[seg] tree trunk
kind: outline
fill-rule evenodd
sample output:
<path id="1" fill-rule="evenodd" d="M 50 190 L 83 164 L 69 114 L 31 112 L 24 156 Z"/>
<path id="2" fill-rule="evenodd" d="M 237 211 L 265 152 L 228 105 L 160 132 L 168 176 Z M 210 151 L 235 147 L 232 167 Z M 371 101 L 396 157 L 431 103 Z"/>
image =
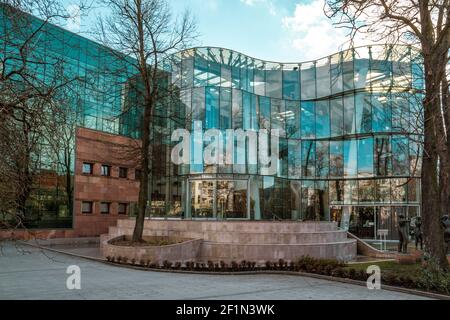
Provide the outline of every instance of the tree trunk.
<path id="1" fill-rule="evenodd" d="M 136 218 L 135 228 L 134 229 L 132 238 L 132 242 L 142 242 L 143 231 L 144 227 L 145 214 L 147 206 L 148 192 L 148 184 L 150 157 L 150 132 L 152 113 L 152 102 L 147 102 L 145 106 L 144 112 L 144 116 L 142 126 L 142 138 L 141 136 L 142 145 L 140 149 L 140 158 L 141 172 L 139 192 L 138 207 L 138 212 Z"/>
<path id="2" fill-rule="evenodd" d="M 443 232 L 441 226 L 441 221 L 442 212 L 440 187 L 438 177 L 438 172 L 439 140 L 439 127 L 442 127 L 440 108 L 439 89 L 440 81 L 436 82 L 436 70 L 433 70 L 433 65 L 435 69 L 435 62 L 430 55 L 424 54 L 424 60 L 426 83 L 426 91 L 423 103 L 424 107 L 424 143 L 423 154 L 422 177 L 422 216 L 425 247 L 426 252 L 439 263 L 440 267 L 447 268 L 448 266 L 445 251 Z"/>

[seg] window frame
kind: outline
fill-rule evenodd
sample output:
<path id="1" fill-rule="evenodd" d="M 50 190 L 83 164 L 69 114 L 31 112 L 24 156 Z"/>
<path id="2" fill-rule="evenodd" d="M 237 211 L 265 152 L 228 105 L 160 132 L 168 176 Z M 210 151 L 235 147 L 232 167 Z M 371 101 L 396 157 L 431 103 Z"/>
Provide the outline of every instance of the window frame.
<path id="1" fill-rule="evenodd" d="M 83 162 L 82 167 L 82 174 L 88 175 L 92 175 L 93 173 L 94 163 L 90 162 Z M 90 167 L 90 168 L 89 172 L 85 172 L 85 165 L 89 165 Z"/>
<path id="2" fill-rule="evenodd" d="M 94 205 L 93 201 L 82 201 L 81 206 L 81 213 L 84 214 L 92 214 L 94 210 L 92 209 L 94 209 Z M 90 204 L 90 211 L 85 211 L 84 208 L 84 204 Z"/>

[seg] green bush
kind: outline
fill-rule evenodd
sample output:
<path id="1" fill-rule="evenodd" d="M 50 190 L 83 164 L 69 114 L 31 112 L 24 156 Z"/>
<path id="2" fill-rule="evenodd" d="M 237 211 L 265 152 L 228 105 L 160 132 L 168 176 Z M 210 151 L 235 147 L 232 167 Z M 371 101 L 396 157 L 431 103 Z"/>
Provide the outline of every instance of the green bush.
<path id="1" fill-rule="evenodd" d="M 417 280 L 417 286 L 422 289 L 429 291 L 434 291 L 446 294 L 450 294 L 450 273 L 440 268 L 438 262 L 431 260 L 427 260 L 427 266 L 421 270 Z"/>
<path id="2" fill-rule="evenodd" d="M 331 274 L 332 270 L 344 267 L 346 265 L 336 260 L 330 259 L 319 259 L 308 256 L 302 256 L 296 261 L 296 265 L 297 269 L 301 271 L 312 272 L 317 272 L 325 274 Z"/>

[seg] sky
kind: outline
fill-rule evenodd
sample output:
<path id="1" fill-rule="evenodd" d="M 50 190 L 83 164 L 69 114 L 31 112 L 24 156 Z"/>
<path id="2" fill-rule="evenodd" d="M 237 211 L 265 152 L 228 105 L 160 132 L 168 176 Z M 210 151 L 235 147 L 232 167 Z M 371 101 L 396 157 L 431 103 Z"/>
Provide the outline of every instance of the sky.
<path id="1" fill-rule="evenodd" d="M 320 58 L 339 51 L 348 38 L 344 30 L 335 27 L 325 15 L 323 9 L 324 0 L 168 0 L 175 14 L 181 14 L 186 9 L 190 10 L 196 20 L 199 34 L 197 46 L 217 46 L 235 50 L 256 58 L 272 61 L 283 62 L 299 62 Z M 83 33 L 88 30 L 98 13 L 107 14 L 107 9 L 95 8 L 88 15 L 70 22 L 65 26 L 70 30 Z M 74 1 L 64 0 L 66 7 L 72 8 Z"/>

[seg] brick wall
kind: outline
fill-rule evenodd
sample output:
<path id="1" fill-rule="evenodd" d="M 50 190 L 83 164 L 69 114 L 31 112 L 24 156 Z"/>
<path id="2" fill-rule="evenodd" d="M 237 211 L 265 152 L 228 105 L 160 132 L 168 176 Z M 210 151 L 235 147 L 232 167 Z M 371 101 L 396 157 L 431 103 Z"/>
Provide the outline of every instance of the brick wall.
<path id="1" fill-rule="evenodd" d="M 77 128 L 76 133 L 74 191 L 74 216 L 72 229 L 19 230 L 9 231 L 0 231 L 0 239 L 27 239 L 36 238 L 43 239 L 73 237 L 84 237 L 97 236 L 108 232 L 108 227 L 116 225 L 117 220 L 127 218 L 132 203 L 136 203 L 138 199 L 139 183 L 135 178 L 135 171 L 138 161 L 138 151 L 139 141 L 124 137 L 84 128 Z M 82 201 L 92 202 L 93 208 L 92 213 L 82 213 Z M 82 172 L 84 162 L 93 164 L 93 171 L 91 175 Z M 102 201 L 110 204 L 109 214 L 101 214 L 100 209 Z M 102 176 L 101 171 L 102 165 L 107 165 L 111 167 L 111 176 Z M 127 214 L 120 215 L 118 211 L 119 203 L 127 204 Z M 119 177 L 119 167 L 127 168 L 127 178 Z"/>
<path id="2" fill-rule="evenodd" d="M 123 215 L 118 214 L 119 203 L 126 204 L 128 213 L 132 203 L 136 203 L 138 199 L 139 183 L 135 177 L 135 171 L 138 161 L 137 151 L 138 141 L 124 137 L 84 128 L 76 128 L 76 152 L 74 198 L 74 230 L 77 236 L 95 236 L 108 232 L 108 227 L 116 224 L 117 219 L 128 217 Z M 92 202 L 93 206 L 91 213 L 82 213 L 82 202 Z M 93 170 L 92 174 L 83 173 L 83 163 L 93 163 Z M 109 203 L 109 214 L 102 214 L 100 210 L 102 202 Z M 102 165 L 111 166 L 110 176 L 102 176 Z M 127 178 L 119 177 L 119 167 L 127 168 Z"/>

